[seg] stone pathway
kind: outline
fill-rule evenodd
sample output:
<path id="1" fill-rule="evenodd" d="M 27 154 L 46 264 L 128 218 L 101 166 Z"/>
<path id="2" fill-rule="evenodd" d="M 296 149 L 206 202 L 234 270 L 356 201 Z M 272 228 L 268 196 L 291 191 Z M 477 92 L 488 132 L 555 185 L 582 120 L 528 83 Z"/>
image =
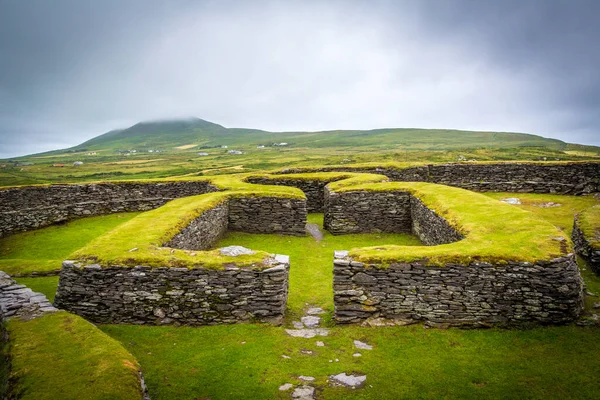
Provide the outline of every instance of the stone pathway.
<path id="1" fill-rule="evenodd" d="M 320 327 L 322 320 L 318 315 L 326 313 L 323 309 L 316 307 L 310 307 L 305 310 L 305 315 L 300 318 L 300 321 L 293 321 L 292 323 L 295 329 L 286 329 L 286 333 L 293 337 L 312 338 L 318 336 L 327 336 L 329 332 L 328 329 Z M 285 383 L 278 387 L 280 391 L 291 391 L 290 395 L 292 399 L 299 400 L 313 400 L 317 398 L 316 388 L 307 383 L 317 380 L 312 376 L 307 376 L 301 375 L 296 378 L 304 383 L 295 386 L 291 383 Z M 362 388 L 366 382 L 367 376 L 363 375 L 348 374 L 342 371 L 341 373 L 327 377 L 327 382 L 332 386 L 342 386 L 353 389 Z M 355 348 L 363 350 L 372 350 L 373 346 L 359 340 L 354 340 L 353 343 Z M 310 350 L 301 350 L 301 354 L 312 355 L 314 352 Z M 316 341 L 316 347 L 325 347 L 324 341 Z M 354 353 L 353 357 L 361 357 L 362 353 Z M 292 357 L 286 355 L 281 356 L 288 359 Z M 339 358 L 334 361 L 339 363 Z M 334 360 L 329 360 L 331 364 Z"/>

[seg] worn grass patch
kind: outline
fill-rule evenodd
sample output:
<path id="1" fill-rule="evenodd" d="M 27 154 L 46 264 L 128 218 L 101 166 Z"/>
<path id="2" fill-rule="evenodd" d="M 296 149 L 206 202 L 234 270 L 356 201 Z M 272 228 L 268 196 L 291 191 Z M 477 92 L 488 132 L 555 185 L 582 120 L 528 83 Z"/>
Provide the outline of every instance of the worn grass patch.
<path id="1" fill-rule="evenodd" d="M 104 334 L 93 325 L 81 318 L 65 312 L 59 312 L 28 321 L 13 319 L 6 324 L 11 340 L 9 350 L 12 361 L 12 368 L 10 378 L 14 385 L 13 398 L 42 400 L 71 399 L 119 399 L 128 400 L 141 398 L 141 391 L 138 380 L 139 366 L 135 358 L 116 341 Z"/>
<path id="2" fill-rule="evenodd" d="M 59 271 L 63 261 L 74 251 L 82 247 L 96 237 L 113 229 L 117 226 L 134 218 L 138 213 L 121 213 L 104 216 L 91 217 L 75 220 L 62 224 L 54 225 L 28 232 L 19 233 L 0 239 L 0 269 L 11 275 L 18 274 L 25 274 L 35 272 L 44 272 Z"/>

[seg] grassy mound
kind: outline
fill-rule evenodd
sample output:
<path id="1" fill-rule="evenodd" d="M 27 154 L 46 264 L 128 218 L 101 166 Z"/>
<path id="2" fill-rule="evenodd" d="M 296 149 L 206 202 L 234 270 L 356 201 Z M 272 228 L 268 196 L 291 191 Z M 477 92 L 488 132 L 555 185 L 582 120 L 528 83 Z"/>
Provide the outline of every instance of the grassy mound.
<path id="1" fill-rule="evenodd" d="M 466 237 L 458 242 L 435 246 L 412 246 L 408 248 L 401 246 L 383 246 L 351 250 L 350 255 L 356 259 L 365 262 L 388 264 L 392 262 L 406 262 L 424 260 L 433 265 L 442 265 L 448 263 L 469 263 L 475 261 L 494 263 L 512 261 L 527 261 L 546 260 L 565 255 L 570 251 L 566 235 L 554 226 L 530 213 L 491 199 L 484 195 L 457 188 L 428 183 L 412 182 L 369 183 L 356 185 L 346 185 L 343 180 L 329 184 L 330 189 L 337 192 L 360 191 L 402 191 L 410 193 L 447 220 L 449 224 Z"/>
<path id="2" fill-rule="evenodd" d="M 298 189 L 285 187 L 279 191 L 273 186 L 266 186 L 264 190 L 258 185 L 250 185 L 229 177 L 222 179 L 214 179 L 219 186 L 229 188 L 258 186 L 257 190 L 243 190 L 219 192 L 176 199 L 157 209 L 144 213 L 104 235 L 96 239 L 86 246 L 70 255 L 69 258 L 82 261 L 98 263 L 103 266 L 117 265 L 128 266 L 144 265 L 154 267 L 175 267 L 223 269 L 225 264 L 235 261 L 237 266 L 261 269 L 271 267 L 263 262 L 270 254 L 259 251 L 252 255 L 241 255 L 234 258 L 221 255 L 218 250 L 206 251 L 191 251 L 168 248 L 162 246 L 203 213 L 225 202 L 230 198 L 241 197 L 258 197 L 271 196 L 303 199 L 304 195 Z"/>
<path id="3" fill-rule="evenodd" d="M 119 400 L 141 399 L 142 395 L 139 380 L 139 365 L 135 358 L 116 341 L 103 333 L 92 324 L 77 316 L 64 312 L 58 312 L 28 321 L 12 319 L 6 325 L 11 341 L 9 347 L 12 365 L 10 378 L 12 386 L 12 398 L 43 400 L 70 399 Z"/>

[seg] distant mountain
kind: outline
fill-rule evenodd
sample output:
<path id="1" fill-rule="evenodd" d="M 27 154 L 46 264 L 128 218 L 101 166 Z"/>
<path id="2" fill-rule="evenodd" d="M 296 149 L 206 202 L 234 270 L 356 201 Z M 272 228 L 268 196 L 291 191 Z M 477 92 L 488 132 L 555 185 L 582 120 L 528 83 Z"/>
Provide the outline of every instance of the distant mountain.
<path id="1" fill-rule="evenodd" d="M 50 152 L 55 154 L 67 151 L 71 152 L 87 150 L 140 150 L 157 149 L 165 151 L 180 151 L 225 145 L 238 147 L 262 145 L 285 142 L 290 146 L 310 148 L 341 147 L 367 147 L 375 149 L 444 150 L 475 148 L 497 148 L 542 147 L 555 150 L 567 150 L 571 145 L 560 140 L 550 139 L 535 135 L 519 133 L 470 131 L 435 129 L 419 129 L 405 128 L 362 130 L 341 130 L 314 132 L 271 132 L 253 129 L 230 128 L 197 118 L 142 122 L 125 129 L 113 130 L 69 149 Z"/>

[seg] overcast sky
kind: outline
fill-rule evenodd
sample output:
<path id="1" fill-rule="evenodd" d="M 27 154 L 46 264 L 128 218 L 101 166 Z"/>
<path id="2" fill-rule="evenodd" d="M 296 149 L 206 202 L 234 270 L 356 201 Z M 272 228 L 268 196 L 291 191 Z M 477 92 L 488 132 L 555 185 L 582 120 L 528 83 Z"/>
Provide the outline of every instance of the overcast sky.
<path id="1" fill-rule="evenodd" d="M 257 128 L 276 131 L 293 130 L 368 129 L 388 127 L 446 128 L 526 132 L 578 143 L 600 145 L 600 0 L 530 0 L 298 1 L 0 0 L 0 158 L 72 146 L 115 128 L 123 128 L 143 120 L 195 116 L 230 127 Z"/>

